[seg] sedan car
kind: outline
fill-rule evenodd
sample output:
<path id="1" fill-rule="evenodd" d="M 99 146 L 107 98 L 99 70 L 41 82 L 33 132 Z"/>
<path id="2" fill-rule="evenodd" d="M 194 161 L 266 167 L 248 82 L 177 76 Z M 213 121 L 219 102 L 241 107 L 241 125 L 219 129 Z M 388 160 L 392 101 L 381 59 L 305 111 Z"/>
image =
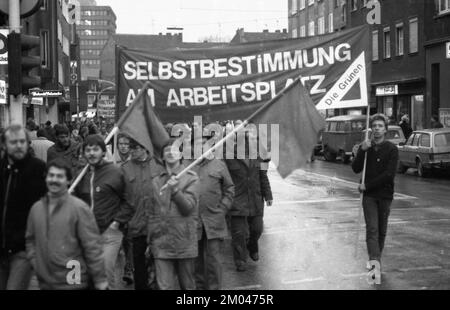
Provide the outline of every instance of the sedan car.
<path id="1" fill-rule="evenodd" d="M 450 168 L 450 128 L 439 128 L 437 129 L 426 129 L 414 131 L 405 143 L 401 143 L 399 147 L 399 172 L 403 173 L 410 167 L 417 168 L 418 175 L 422 177 L 426 177 L 432 169 L 446 169 Z"/>

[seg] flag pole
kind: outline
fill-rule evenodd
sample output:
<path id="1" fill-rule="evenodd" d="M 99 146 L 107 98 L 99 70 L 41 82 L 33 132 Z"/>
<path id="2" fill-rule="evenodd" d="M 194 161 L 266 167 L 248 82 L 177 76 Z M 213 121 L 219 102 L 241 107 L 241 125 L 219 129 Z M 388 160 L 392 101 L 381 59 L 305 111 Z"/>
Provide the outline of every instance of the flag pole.
<path id="1" fill-rule="evenodd" d="M 362 221 L 362 216 L 363 202 L 364 192 L 360 192 L 360 202 L 361 206 L 358 210 L 358 215 L 357 226 L 355 242 L 354 256 L 356 259 L 358 251 L 358 248 L 359 234 L 360 228 Z M 366 124 L 365 141 L 368 140 L 369 129 L 370 123 L 370 107 L 371 106 L 367 105 L 367 113 Z M 367 150 L 364 155 L 364 161 L 362 174 L 362 178 L 361 184 L 365 184 L 366 171 L 367 161 Z"/>
<path id="2" fill-rule="evenodd" d="M 236 127 L 229 133 L 215 144 L 214 146 L 204 153 L 198 158 L 175 176 L 176 179 L 178 179 L 190 170 L 199 163 L 206 157 L 222 145 L 228 139 L 232 136 L 237 132 L 246 126 L 253 118 L 271 105 L 281 97 L 285 94 L 285 92 L 295 85 L 300 79 L 301 77 L 299 76 L 289 85 L 281 90 L 276 96 L 269 100 L 269 101 L 259 108 L 238 126 Z M 167 187 L 167 183 L 160 189 L 160 195 Z"/>
<path id="3" fill-rule="evenodd" d="M 113 137 L 118 133 L 119 129 L 119 124 L 122 124 L 121 120 L 126 119 L 131 112 L 131 107 L 136 103 L 149 87 L 150 86 L 150 82 L 146 82 L 143 87 L 138 93 L 122 116 L 105 139 L 105 144 L 108 144 Z M 89 165 L 88 163 L 79 174 L 77 177 L 71 185 L 69 189 L 69 193 L 72 193 L 75 188 L 87 172 Z"/>

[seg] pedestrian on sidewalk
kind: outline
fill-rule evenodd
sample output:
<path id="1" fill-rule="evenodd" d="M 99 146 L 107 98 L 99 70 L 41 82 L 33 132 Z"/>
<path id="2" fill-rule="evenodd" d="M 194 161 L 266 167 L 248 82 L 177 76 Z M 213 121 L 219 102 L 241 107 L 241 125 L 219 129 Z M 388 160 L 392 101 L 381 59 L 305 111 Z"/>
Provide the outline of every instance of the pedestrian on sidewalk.
<path id="1" fill-rule="evenodd" d="M 388 220 L 389 214 L 394 192 L 394 179 L 397 167 L 398 157 L 398 148 L 392 143 L 387 141 L 385 137 L 388 129 L 388 122 L 386 117 L 382 114 L 376 114 L 371 117 L 372 140 L 366 140 L 362 142 L 359 148 L 355 159 L 352 164 L 352 168 L 355 173 L 359 173 L 363 170 L 365 153 L 367 153 L 366 175 L 364 182 L 359 185 L 358 189 L 363 195 L 363 208 L 366 227 L 366 241 L 369 259 L 368 268 L 372 271 L 376 265 L 381 266 L 381 257 L 387 232 Z M 382 270 L 373 270 L 380 274 Z"/>
<path id="2" fill-rule="evenodd" d="M 122 241 L 124 228 L 133 215 L 133 209 L 126 196 L 125 187 L 125 179 L 122 171 L 112 163 L 105 161 L 104 157 L 106 153 L 106 146 L 101 136 L 97 135 L 90 135 L 85 140 L 83 146 L 83 153 L 89 165 L 89 171 L 82 179 L 75 189 L 75 195 L 80 198 L 88 204 L 93 212 L 100 232 L 102 236 L 102 241 L 104 257 L 105 269 L 110 289 L 119 289 L 121 282 L 114 275 L 120 271 L 116 270 L 116 265 Z"/>
<path id="3" fill-rule="evenodd" d="M 46 180 L 48 194 L 33 205 L 28 218 L 26 237 L 26 244 L 27 256 L 37 276 L 40 289 L 55 290 L 59 289 L 80 290 L 90 289 L 92 284 L 95 289 L 106 289 L 108 285 L 104 266 L 100 236 L 94 215 L 87 204 L 68 193 L 68 187 L 72 178 L 71 168 L 63 159 L 59 158 L 48 164 Z"/>
<path id="4" fill-rule="evenodd" d="M 30 210 L 34 203 L 40 199 L 46 192 L 45 178 L 46 168 L 44 161 L 30 155 L 29 149 L 29 139 L 25 129 L 19 124 L 13 124 L 6 129 L 1 139 L 6 149 L 6 155 L 0 159 L 0 278 L 0 290 L 24 290 L 28 288 L 32 274 L 32 268 L 26 257 L 25 246 L 25 235 L 27 219 Z"/>
<path id="5" fill-rule="evenodd" d="M 182 155 L 175 138 L 171 138 L 161 152 L 165 167 L 153 180 L 154 198 L 154 203 L 149 211 L 148 230 L 148 242 L 150 250 L 155 259 L 156 275 L 159 290 L 172 290 L 177 289 L 177 277 L 179 286 L 182 290 L 195 290 L 194 261 L 198 254 L 197 233 L 198 207 L 198 177 L 195 172 L 189 171 L 176 180 L 175 176 L 185 168 L 181 162 Z M 168 187 L 160 194 L 161 189 L 167 183 Z"/>

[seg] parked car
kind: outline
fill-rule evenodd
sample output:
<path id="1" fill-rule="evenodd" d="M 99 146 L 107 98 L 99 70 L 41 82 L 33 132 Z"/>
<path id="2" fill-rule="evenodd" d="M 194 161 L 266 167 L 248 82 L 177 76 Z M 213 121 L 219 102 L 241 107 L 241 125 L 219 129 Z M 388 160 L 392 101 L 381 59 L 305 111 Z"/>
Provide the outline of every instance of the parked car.
<path id="1" fill-rule="evenodd" d="M 339 156 L 344 163 L 348 163 L 352 154 L 352 149 L 355 144 L 363 140 L 364 136 L 363 130 L 366 128 L 366 115 L 344 115 L 342 116 L 338 116 L 326 119 L 326 125 L 325 130 L 322 135 L 323 152 L 325 160 L 330 161 L 334 161 Z"/>
<path id="2" fill-rule="evenodd" d="M 426 177 L 432 169 L 450 168 L 450 128 L 440 128 L 438 129 L 427 129 L 414 131 L 405 143 L 401 143 L 399 147 L 399 172 L 403 173 L 410 167 L 417 167 L 418 175 L 422 177 Z"/>
<path id="3" fill-rule="evenodd" d="M 400 143 L 404 143 L 406 139 L 405 138 L 404 134 L 400 126 L 392 125 L 388 125 L 388 130 L 386 134 L 386 140 L 398 146 L 399 146 Z M 360 143 L 355 144 L 352 150 L 352 156 L 355 157 L 360 144 L 362 141 L 358 142 Z M 369 138 L 370 140 L 372 130 L 369 127 Z M 365 129 L 364 131 L 363 138 L 364 140 L 365 133 Z"/>

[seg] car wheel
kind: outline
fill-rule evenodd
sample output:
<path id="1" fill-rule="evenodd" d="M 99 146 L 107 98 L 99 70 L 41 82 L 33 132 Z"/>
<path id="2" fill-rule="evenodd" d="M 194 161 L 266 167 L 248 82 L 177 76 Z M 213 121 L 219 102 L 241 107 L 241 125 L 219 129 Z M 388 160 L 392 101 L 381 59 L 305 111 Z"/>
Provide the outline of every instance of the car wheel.
<path id="1" fill-rule="evenodd" d="M 417 170 L 418 174 L 420 177 L 424 177 L 424 178 L 428 176 L 428 170 L 425 168 L 424 168 L 422 163 L 420 159 L 418 159 L 416 163 L 417 163 Z"/>
<path id="2" fill-rule="evenodd" d="M 328 148 L 325 148 L 324 151 L 324 157 L 326 161 L 328 161 L 332 162 L 336 160 L 336 154 L 331 152 Z"/>
<path id="3" fill-rule="evenodd" d="M 399 172 L 397 173 L 402 173 L 402 174 L 406 172 L 408 168 L 408 167 L 404 165 L 400 162 L 399 162 L 397 171 Z"/>

